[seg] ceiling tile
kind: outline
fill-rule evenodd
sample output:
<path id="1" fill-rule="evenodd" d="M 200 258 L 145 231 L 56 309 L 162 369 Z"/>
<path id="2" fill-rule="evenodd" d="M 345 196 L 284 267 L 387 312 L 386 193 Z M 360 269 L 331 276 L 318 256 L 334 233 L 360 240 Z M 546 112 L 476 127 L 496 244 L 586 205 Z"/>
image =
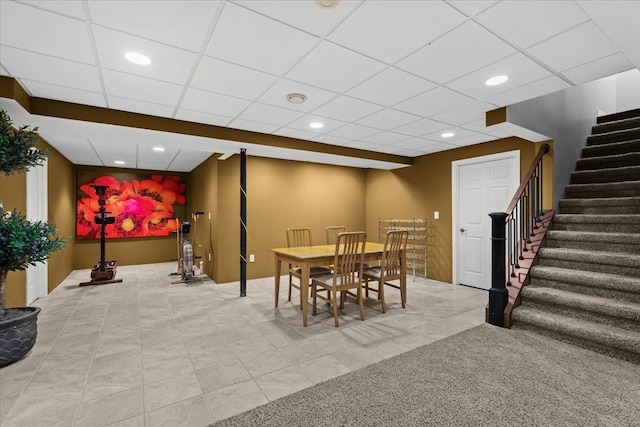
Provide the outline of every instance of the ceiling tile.
<path id="1" fill-rule="evenodd" d="M 506 106 L 515 103 L 540 96 L 570 87 L 568 83 L 554 75 L 518 87 L 514 89 L 506 91 L 494 96 L 486 98 L 486 101 L 499 106 Z"/>
<path id="2" fill-rule="evenodd" d="M 494 110 L 498 106 L 481 101 L 474 101 L 470 103 L 455 109 L 451 110 L 432 116 L 432 119 L 452 125 L 456 125 L 456 126 L 484 118 L 487 111 Z"/>
<path id="3" fill-rule="evenodd" d="M 382 70 L 386 66 L 379 62 L 329 42 L 324 41 L 303 59 L 287 74 L 287 78 L 305 83 L 332 91 L 342 93 Z"/>
<path id="4" fill-rule="evenodd" d="M 192 88 L 188 88 L 180 106 L 182 108 L 228 117 L 233 117 L 237 115 L 242 111 L 249 106 L 250 102 L 245 100 L 228 96 Z"/>
<path id="5" fill-rule="evenodd" d="M 619 51 L 608 38 L 598 29 L 594 23 L 588 22 L 536 45 L 526 50 L 531 54 L 558 71 L 563 71 L 610 55 Z"/>
<path id="6" fill-rule="evenodd" d="M 199 52 L 202 46 L 209 27 L 219 5 L 219 1 L 164 0 L 155 2 L 150 6 L 149 1 L 88 1 L 88 5 L 92 22 L 99 25 L 185 49 L 195 52 Z"/>
<path id="7" fill-rule="evenodd" d="M 515 49 L 473 21 L 469 21 L 403 60 L 396 66 L 438 83 L 445 83 L 492 63 L 514 53 Z"/>
<path id="8" fill-rule="evenodd" d="M 153 103 L 171 106 L 175 106 L 181 94 L 182 90 L 181 86 L 119 72 L 108 70 L 102 71 L 105 87 L 108 94 L 131 99 L 140 100 Z"/>
<path id="9" fill-rule="evenodd" d="M 472 17 L 477 15 L 499 2 L 496 0 L 447 0 L 447 2 L 467 16 Z"/>
<path id="10" fill-rule="evenodd" d="M 359 140 L 380 132 L 378 129 L 368 127 L 355 124 L 349 124 L 340 128 L 329 133 L 331 135 L 354 140 Z"/>
<path id="11" fill-rule="evenodd" d="M 75 89 L 67 87 L 33 81 L 21 79 L 21 82 L 27 91 L 33 95 L 38 97 L 63 101 L 92 106 L 105 107 L 107 106 L 104 95 L 101 93 Z"/>
<path id="12" fill-rule="evenodd" d="M 380 132 L 380 133 L 363 138 L 362 139 L 363 141 L 368 142 L 379 145 L 387 145 L 395 143 L 404 140 L 408 139 L 408 136 L 400 133 L 392 132 Z"/>
<path id="13" fill-rule="evenodd" d="M 464 22 L 465 16 L 444 2 L 405 2 L 383 1 L 366 1 L 357 9 L 335 30 L 329 35 L 328 39 L 349 48 L 381 61 L 391 64 Z"/>
<path id="14" fill-rule="evenodd" d="M 274 76 L 219 60 L 203 56 L 200 61 L 191 82 L 191 86 L 196 88 L 231 96 L 252 100 L 258 97 L 262 94 L 278 79 Z"/>
<path id="15" fill-rule="evenodd" d="M 280 79 L 260 97 L 259 101 L 263 103 L 305 112 L 310 112 L 322 105 L 336 96 L 336 93 L 328 91 L 301 83 L 286 79 Z M 286 98 L 290 93 L 299 93 L 305 95 L 307 98 L 305 102 L 300 104 L 289 103 Z"/>
<path id="16" fill-rule="evenodd" d="M 497 62 L 449 83 L 445 86 L 474 97 L 478 99 L 485 99 L 495 95 L 551 75 L 551 73 L 521 53 L 517 53 L 507 58 Z M 507 75 L 510 79 L 506 82 L 497 86 L 488 86 L 484 84 L 486 80 L 497 75 Z"/>
<path id="17" fill-rule="evenodd" d="M 416 150 L 420 149 L 421 150 L 429 146 L 436 144 L 432 141 L 427 139 L 417 138 L 411 138 L 397 143 L 391 144 L 395 147 L 402 149 L 409 149 Z"/>
<path id="18" fill-rule="evenodd" d="M 88 64 L 94 64 L 93 50 L 87 32 L 87 26 L 83 21 L 69 18 L 15 2 L 2 0 L 0 4 L 0 40 L 3 46 L 10 46 L 61 58 Z"/>
<path id="19" fill-rule="evenodd" d="M 573 68 L 561 73 L 566 77 L 576 84 L 581 84 L 601 78 L 616 74 L 635 68 L 625 55 L 621 53 L 617 53 Z"/>
<path id="20" fill-rule="evenodd" d="M 38 0 L 22 0 L 22 2 L 33 6 L 73 18 L 84 19 L 84 13 L 81 1 L 57 0 L 50 0 L 46 1 Z"/>
<path id="21" fill-rule="evenodd" d="M 433 89 L 394 106 L 394 108 L 421 116 L 426 117 L 461 106 L 474 101 L 474 99 L 451 90 L 444 87 L 438 87 Z"/>
<path id="22" fill-rule="evenodd" d="M 448 124 L 425 118 L 396 128 L 393 130 L 396 132 L 407 135 L 416 137 L 435 132 L 451 126 Z"/>
<path id="23" fill-rule="evenodd" d="M 204 112 L 191 110 L 183 108 L 181 108 L 176 112 L 175 117 L 176 119 L 198 123 L 209 124 L 217 126 L 227 126 L 232 119 L 228 117 L 220 115 L 206 113 Z"/>
<path id="24" fill-rule="evenodd" d="M 115 96 L 108 96 L 109 107 L 113 109 L 157 116 L 162 117 L 173 117 L 174 106 L 162 105 Z"/>
<path id="25" fill-rule="evenodd" d="M 342 126 L 346 124 L 344 121 L 334 120 L 329 118 L 323 117 L 313 114 L 308 114 L 297 119 L 287 125 L 287 128 L 292 128 L 307 131 L 312 133 L 314 138 L 318 134 L 323 133 L 327 133 Z M 314 129 L 310 128 L 309 124 L 313 122 L 319 122 L 323 124 L 323 127 L 319 129 Z"/>
<path id="26" fill-rule="evenodd" d="M 238 118 L 246 120 L 264 123 L 279 126 L 283 126 L 295 120 L 300 117 L 302 113 L 278 107 L 258 103 L 254 103 L 238 116 Z"/>
<path id="27" fill-rule="evenodd" d="M 234 2 L 239 5 L 245 7 L 302 30 L 320 36 L 324 36 L 336 27 L 349 14 L 360 4 L 360 1 L 343 1 L 337 4 L 337 6 L 331 9 L 325 9 L 318 7 L 314 1 L 293 1 L 271 0 L 240 0 Z"/>
<path id="28" fill-rule="evenodd" d="M 541 0 L 503 1 L 478 16 L 476 20 L 490 30 L 507 41 L 521 48 L 526 48 L 583 22 L 587 21 L 588 17 L 573 1 Z"/>
<path id="29" fill-rule="evenodd" d="M 471 136 L 476 134 L 475 132 L 459 127 L 449 127 L 433 133 L 424 135 L 423 138 L 438 142 L 444 142 L 448 144 L 455 145 L 457 140 Z M 451 132 L 455 134 L 453 137 L 449 137 L 445 138 L 440 135 L 446 132 Z"/>
<path id="30" fill-rule="evenodd" d="M 335 98 L 312 112 L 315 114 L 339 120 L 348 121 L 355 121 L 369 115 L 382 109 L 381 106 L 343 95 Z"/>
<path id="31" fill-rule="evenodd" d="M 496 139 L 496 137 L 485 134 L 476 134 L 470 135 L 465 137 L 459 138 L 450 143 L 459 147 L 472 145 L 486 142 L 491 141 Z"/>
<path id="32" fill-rule="evenodd" d="M 357 121 L 358 124 L 377 128 L 382 130 L 391 129 L 416 121 L 420 119 L 419 117 L 411 114 L 388 108 Z"/>
<path id="33" fill-rule="evenodd" d="M 349 144 L 348 143 L 348 147 L 354 148 L 371 151 L 375 151 L 381 147 L 377 144 L 361 141 L 356 141 Z"/>
<path id="34" fill-rule="evenodd" d="M 615 6 L 612 0 L 601 1 L 589 0 L 580 0 L 576 2 L 591 18 L 600 29 L 605 32 L 610 39 L 614 42 L 619 49 L 623 51 L 636 68 L 640 68 L 640 43 L 638 16 L 640 16 L 640 2 L 636 1 L 615 1 Z"/>
<path id="35" fill-rule="evenodd" d="M 203 162 L 208 159 L 212 153 L 196 151 L 188 150 L 180 150 L 175 158 L 170 165 L 171 171 L 182 172 L 190 172 Z"/>
<path id="36" fill-rule="evenodd" d="M 101 66 L 105 68 L 124 72 L 136 75 L 178 84 L 185 84 L 195 63 L 197 56 L 189 52 L 145 39 L 120 32 L 96 26 L 94 32 L 98 54 L 100 59 Z M 152 64 L 146 65 L 137 65 L 127 60 L 124 55 L 128 51 L 133 51 L 144 54 L 150 58 Z"/>
<path id="37" fill-rule="evenodd" d="M 424 154 L 428 154 L 454 149 L 459 147 L 450 144 L 444 143 L 438 143 L 436 144 L 431 145 L 419 150 Z"/>
<path id="38" fill-rule="evenodd" d="M 316 37 L 231 3 L 227 2 L 206 50 L 207 55 L 226 60 L 241 65 L 279 75 L 285 72 L 293 65 L 319 41 Z"/>
<path id="39" fill-rule="evenodd" d="M 245 130 L 257 132 L 262 133 L 270 134 L 277 130 L 279 126 L 256 122 L 240 119 L 234 119 L 228 126 L 232 128 Z"/>
<path id="40" fill-rule="evenodd" d="M 53 57 L 2 46 L 0 50 L 0 61 L 11 75 L 29 80 L 93 92 L 102 92 L 102 88 L 96 67 Z M 40 64 L 35 68 L 33 64 Z M 33 93 L 36 97 L 40 95 Z"/>
<path id="41" fill-rule="evenodd" d="M 378 74 L 347 92 L 348 95 L 388 107 L 400 102 L 427 90 L 434 88 L 435 84 L 393 67 L 389 67 Z"/>

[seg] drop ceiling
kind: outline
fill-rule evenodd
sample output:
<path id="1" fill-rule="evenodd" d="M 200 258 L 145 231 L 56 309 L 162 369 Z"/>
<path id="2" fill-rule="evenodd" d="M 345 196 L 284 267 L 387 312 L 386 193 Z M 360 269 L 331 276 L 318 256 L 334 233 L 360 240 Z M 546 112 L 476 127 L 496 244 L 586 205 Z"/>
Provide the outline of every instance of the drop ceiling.
<path id="1" fill-rule="evenodd" d="M 214 1 L 0 0 L 0 75 L 14 78 L 31 97 L 136 113 L 270 135 L 271 141 L 280 137 L 302 139 L 301 148 L 260 143 L 260 134 L 249 140 L 210 137 L 91 122 L 31 113 L 14 100 L 2 98 L 0 106 L 8 111 L 16 124 L 39 125 L 41 136 L 76 165 L 114 166 L 114 160 L 124 160 L 130 168 L 189 172 L 213 153 L 236 153 L 243 147 L 251 155 L 385 169 L 404 167 L 413 157 L 507 137 L 504 128 L 492 129 L 483 125 L 486 111 L 640 67 L 640 1 L 479 1 L 340 0 L 334 8 L 322 9 L 313 0 L 279 1 Z M 128 50 L 143 53 L 151 59 L 150 65 L 136 65 L 123 58 Z M 510 77 L 500 86 L 485 86 L 485 80 L 500 73 Z M 303 104 L 288 103 L 286 95 L 300 92 L 308 98 Z M 308 127 L 313 120 L 325 124 L 320 130 Z M 456 135 L 445 140 L 441 135 L 447 131 Z M 153 152 L 155 146 L 165 147 L 164 153 Z"/>

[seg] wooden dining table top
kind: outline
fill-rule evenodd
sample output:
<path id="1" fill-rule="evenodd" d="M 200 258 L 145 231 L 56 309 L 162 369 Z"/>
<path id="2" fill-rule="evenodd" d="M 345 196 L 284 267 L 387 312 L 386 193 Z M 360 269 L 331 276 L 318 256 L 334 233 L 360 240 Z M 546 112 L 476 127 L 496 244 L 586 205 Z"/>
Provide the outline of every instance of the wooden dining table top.
<path id="1" fill-rule="evenodd" d="M 330 245 L 319 245 L 299 247 L 292 247 L 274 248 L 270 250 L 277 254 L 297 258 L 301 260 L 326 257 L 335 255 L 336 244 Z M 365 254 L 373 254 L 382 252 L 384 249 L 384 244 L 376 242 L 366 242 L 365 247 Z"/>

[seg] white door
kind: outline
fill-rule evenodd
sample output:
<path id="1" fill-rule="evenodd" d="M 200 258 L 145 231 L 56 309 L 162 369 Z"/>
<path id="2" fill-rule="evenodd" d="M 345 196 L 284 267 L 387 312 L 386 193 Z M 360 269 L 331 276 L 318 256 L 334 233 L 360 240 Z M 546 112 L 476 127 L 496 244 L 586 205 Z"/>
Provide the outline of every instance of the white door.
<path id="1" fill-rule="evenodd" d="M 457 205 L 454 209 L 453 233 L 454 251 L 454 283 L 485 289 L 489 289 L 491 285 L 491 220 L 488 214 L 492 212 L 505 212 L 519 184 L 519 151 L 517 151 L 454 162 L 454 171 L 458 186 L 453 188 L 454 196 Z"/>
<path id="2" fill-rule="evenodd" d="M 47 176 L 48 164 L 46 158 L 42 166 L 31 168 L 27 173 L 27 218 L 31 221 L 47 221 L 48 217 Z M 28 305 L 39 298 L 47 296 L 48 292 L 48 271 L 46 263 L 39 263 L 34 266 L 30 266 L 26 271 L 27 292 L 26 293 L 26 304 Z"/>

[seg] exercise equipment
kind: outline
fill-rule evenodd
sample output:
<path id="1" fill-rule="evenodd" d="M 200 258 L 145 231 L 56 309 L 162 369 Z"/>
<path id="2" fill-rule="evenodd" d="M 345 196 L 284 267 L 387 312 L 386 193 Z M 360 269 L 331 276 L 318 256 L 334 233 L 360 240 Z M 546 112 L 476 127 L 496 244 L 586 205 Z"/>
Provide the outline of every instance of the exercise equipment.
<path id="1" fill-rule="evenodd" d="M 91 280 L 87 282 L 83 282 L 79 284 L 80 286 L 97 285 L 122 282 L 122 279 L 115 279 L 117 264 L 116 260 L 105 261 L 105 231 L 106 225 L 115 223 L 115 217 L 107 215 L 111 213 L 105 209 L 106 201 L 106 191 L 109 186 L 99 185 L 91 185 L 99 199 L 99 211 L 95 213 L 99 216 L 95 216 L 94 222 L 101 225 L 100 242 L 100 263 L 94 266 L 91 272 Z"/>
<path id="2" fill-rule="evenodd" d="M 170 275 L 178 275 L 181 279 L 171 283 L 186 283 L 200 281 L 200 277 L 196 276 L 195 272 L 193 268 L 194 264 L 194 257 L 193 246 L 190 239 L 191 226 L 191 222 L 184 222 L 180 224 L 179 219 L 176 218 L 176 223 L 177 225 L 176 232 L 178 259 L 178 272 Z"/>

